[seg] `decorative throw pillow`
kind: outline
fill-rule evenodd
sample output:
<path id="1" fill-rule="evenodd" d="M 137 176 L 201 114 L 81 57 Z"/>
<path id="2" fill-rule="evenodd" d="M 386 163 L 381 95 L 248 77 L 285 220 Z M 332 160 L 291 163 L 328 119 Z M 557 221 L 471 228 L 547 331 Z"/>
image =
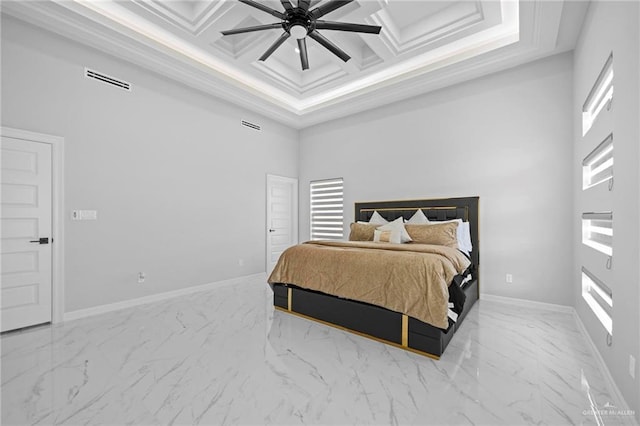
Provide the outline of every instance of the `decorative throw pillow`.
<path id="1" fill-rule="evenodd" d="M 374 242 L 385 242 L 397 244 L 401 244 L 401 233 L 397 230 L 380 230 L 376 229 L 374 232 Z"/>
<path id="2" fill-rule="evenodd" d="M 391 231 L 395 230 L 399 232 L 401 236 L 401 242 L 404 243 L 412 241 L 412 239 L 405 228 L 402 217 L 400 217 L 395 220 L 385 225 L 379 227 L 376 229 L 383 231 Z"/>
<path id="3" fill-rule="evenodd" d="M 408 224 L 426 224 L 430 222 L 422 210 L 423 209 L 418 209 L 410 219 L 405 222 Z"/>
<path id="4" fill-rule="evenodd" d="M 351 223 L 350 230 L 349 241 L 374 241 L 374 232 L 379 225 L 374 224 L 362 223 Z"/>
<path id="5" fill-rule="evenodd" d="M 458 249 L 457 230 L 459 223 L 457 222 L 447 222 L 449 223 L 415 225 L 407 224 L 406 227 L 407 232 L 415 243 L 429 244 L 446 246 Z"/>
<path id="6" fill-rule="evenodd" d="M 446 223 L 457 222 L 458 224 L 457 232 L 458 248 L 462 251 L 468 254 L 472 251 L 473 247 L 472 246 L 470 234 L 469 222 L 465 222 L 461 219 L 451 219 L 453 220 L 437 221 L 430 221 L 429 224 L 441 224 Z"/>
<path id="7" fill-rule="evenodd" d="M 389 221 L 384 218 L 376 211 L 374 211 L 369 221 L 370 224 L 374 224 L 380 226 L 380 225 L 384 225 L 389 223 Z"/>

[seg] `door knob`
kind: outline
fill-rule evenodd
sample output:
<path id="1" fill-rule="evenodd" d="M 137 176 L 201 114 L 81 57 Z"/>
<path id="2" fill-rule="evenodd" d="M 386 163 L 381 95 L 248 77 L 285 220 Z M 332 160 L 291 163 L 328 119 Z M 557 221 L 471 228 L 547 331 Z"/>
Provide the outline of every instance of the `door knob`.
<path id="1" fill-rule="evenodd" d="M 47 244 L 49 243 L 49 238 L 47 237 L 42 237 L 38 239 L 40 240 L 33 240 L 29 241 L 32 243 Z"/>
<path id="2" fill-rule="evenodd" d="M 269 229 L 269 232 L 275 232 L 275 229 Z"/>

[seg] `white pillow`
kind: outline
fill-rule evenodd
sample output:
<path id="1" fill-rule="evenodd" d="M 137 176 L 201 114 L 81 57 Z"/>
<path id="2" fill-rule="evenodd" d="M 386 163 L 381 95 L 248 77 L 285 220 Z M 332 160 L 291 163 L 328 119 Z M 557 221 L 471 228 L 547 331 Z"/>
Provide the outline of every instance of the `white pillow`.
<path id="1" fill-rule="evenodd" d="M 397 244 L 401 244 L 401 232 L 395 229 L 393 230 L 382 230 L 376 229 L 374 232 L 374 242 L 387 242 Z"/>
<path id="2" fill-rule="evenodd" d="M 467 253 L 468 254 L 470 254 L 473 249 L 470 233 L 470 226 L 469 222 L 462 222 L 462 237 L 464 249 Z"/>
<path id="3" fill-rule="evenodd" d="M 461 219 L 451 219 L 453 220 L 437 221 L 429 221 L 428 224 L 435 224 L 453 222 L 458 222 L 457 233 L 458 248 L 469 255 L 472 250 L 472 245 L 471 241 L 470 232 L 469 222 L 465 222 Z"/>
<path id="4" fill-rule="evenodd" d="M 421 209 L 418 209 L 410 219 L 406 221 L 406 223 L 411 224 L 428 224 L 429 222 L 428 218 L 426 216 Z"/>
<path id="5" fill-rule="evenodd" d="M 376 211 L 374 211 L 369 221 L 370 224 L 381 225 L 385 225 L 389 223 L 389 221 L 384 218 Z"/>
<path id="6" fill-rule="evenodd" d="M 387 224 L 377 228 L 377 230 L 384 231 L 391 231 L 396 230 L 400 233 L 401 237 L 401 242 L 404 243 L 412 241 L 404 226 L 403 219 L 404 218 L 400 217 L 395 220 Z"/>

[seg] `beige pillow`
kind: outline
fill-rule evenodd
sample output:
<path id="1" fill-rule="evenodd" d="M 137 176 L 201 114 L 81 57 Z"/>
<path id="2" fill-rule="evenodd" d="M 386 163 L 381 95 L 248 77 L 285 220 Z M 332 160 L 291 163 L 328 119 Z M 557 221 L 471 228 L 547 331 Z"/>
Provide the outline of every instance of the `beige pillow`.
<path id="1" fill-rule="evenodd" d="M 397 244 L 401 244 L 401 232 L 398 230 L 380 230 L 376 229 L 374 232 L 374 242 L 385 242 Z"/>
<path id="2" fill-rule="evenodd" d="M 373 224 L 351 223 L 350 230 L 349 241 L 374 241 L 374 232 L 380 225 Z"/>
<path id="3" fill-rule="evenodd" d="M 439 245 L 447 246 L 458 249 L 457 234 L 458 222 L 451 222 L 439 224 L 432 224 L 426 224 L 416 225 L 406 224 L 405 227 L 410 236 L 415 243 Z"/>

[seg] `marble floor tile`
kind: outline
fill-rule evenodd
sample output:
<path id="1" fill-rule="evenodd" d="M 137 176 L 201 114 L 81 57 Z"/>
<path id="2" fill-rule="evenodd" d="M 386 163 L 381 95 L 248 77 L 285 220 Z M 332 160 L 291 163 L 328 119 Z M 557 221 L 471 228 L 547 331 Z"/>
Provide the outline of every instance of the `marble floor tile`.
<path id="1" fill-rule="evenodd" d="M 608 391 L 604 377 L 570 314 L 514 307 L 498 302 L 478 301 L 438 361 L 272 309 L 270 290 L 263 280 L 250 279 L 246 282 L 143 306 L 51 326 L 43 326 L 1 336 L 1 419 L 3 425 L 79 425 L 192 425 L 253 424 L 292 425 L 394 424 L 493 425 L 635 424 L 633 417 L 595 417 L 592 410 L 620 404 Z"/>

